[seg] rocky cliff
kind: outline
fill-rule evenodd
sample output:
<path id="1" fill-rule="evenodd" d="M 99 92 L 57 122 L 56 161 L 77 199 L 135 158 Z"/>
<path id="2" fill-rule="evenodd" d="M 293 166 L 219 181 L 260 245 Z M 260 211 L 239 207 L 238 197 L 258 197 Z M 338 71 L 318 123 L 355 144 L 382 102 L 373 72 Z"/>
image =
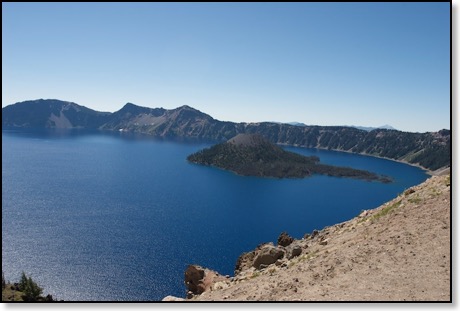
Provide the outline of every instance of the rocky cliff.
<path id="1" fill-rule="evenodd" d="M 417 133 L 402 132 L 397 130 L 379 129 L 368 131 L 342 126 L 298 126 L 271 122 L 251 123 L 236 123 L 219 121 L 206 114 L 188 106 L 183 106 L 175 109 L 151 108 L 142 107 L 129 103 L 117 112 L 112 113 L 98 112 L 73 103 L 56 100 L 35 100 L 18 103 L 2 108 L 2 127 L 57 128 L 89 128 L 118 131 L 126 131 L 151 135 L 158 137 L 202 139 L 219 142 L 225 141 L 241 133 L 254 134 L 260 134 L 272 143 L 313 148 L 319 148 L 365 154 L 393 159 L 419 165 L 432 171 L 450 166 L 451 152 L 451 135 L 450 130 L 441 130 L 437 132 Z"/>

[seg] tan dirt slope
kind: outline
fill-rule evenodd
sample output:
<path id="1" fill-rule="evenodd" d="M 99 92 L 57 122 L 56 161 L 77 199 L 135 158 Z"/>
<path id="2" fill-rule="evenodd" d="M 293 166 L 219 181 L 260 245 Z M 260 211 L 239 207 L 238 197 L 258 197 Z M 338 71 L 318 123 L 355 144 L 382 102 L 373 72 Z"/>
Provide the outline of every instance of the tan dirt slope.
<path id="1" fill-rule="evenodd" d="M 209 290 L 187 301 L 300 301 L 451 301 L 451 267 L 450 175 L 432 177 L 421 185 L 410 188 L 393 200 L 376 209 L 365 211 L 350 221 L 325 228 L 316 234 L 293 242 L 302 248 L 302 254 L 289 260 L 283 259 L 260 270 L 250 267 L 231 278 L 224 278 L 212 285 Z"/>

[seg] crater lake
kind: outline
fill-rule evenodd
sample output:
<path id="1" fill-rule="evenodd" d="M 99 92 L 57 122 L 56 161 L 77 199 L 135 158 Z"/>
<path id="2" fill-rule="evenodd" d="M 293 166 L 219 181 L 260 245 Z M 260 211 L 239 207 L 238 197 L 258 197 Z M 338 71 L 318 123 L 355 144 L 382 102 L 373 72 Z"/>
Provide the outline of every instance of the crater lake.
<path id="1" fill-rule="evenodd" d="M 6 279 L 17 283 L 22 271 L 29 275 L 44 289 L 43 293 L 67 301 L 157 301 L 168 295 L 185 297 L 184 272 L 188 264 L 197 264 L 232 276 L 238 256 L 264 242 L 275 241 L 283 230 L 298 240 L 306 233 L 348 220 L 358 215 L 362 210 L 375 208 L 429 177 L 426 172 L 416 167 L 384 159 L 341 152 L 291 147 L 283 147 L 298 154 L 319 156 L 321 163 L 357 168 L 389 176 L 395 180 L 390 184 L 316 175 L 302 179 L 284 179 L 245 177 L 215 168 L 192 164 L 186 161 L 186 156 L 213 144 L 209 142 L 164 141 L 150 137 L 114 132 L 93 132 L 73 130 L 2 130 L 2 267 Z"/>

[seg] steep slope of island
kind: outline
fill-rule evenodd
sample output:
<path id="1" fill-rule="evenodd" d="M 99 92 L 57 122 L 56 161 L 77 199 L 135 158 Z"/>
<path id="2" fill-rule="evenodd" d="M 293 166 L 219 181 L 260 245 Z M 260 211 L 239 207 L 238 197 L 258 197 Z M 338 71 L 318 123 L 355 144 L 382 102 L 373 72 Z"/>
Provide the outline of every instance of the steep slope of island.
<path id="1" fill-rule="evenodd" d="M 432 177 L 420 185 L 408 189 L 396 198 L 375 209 L 363 211 L 360 215 L 348 221 L 314 231 L 299 239 L 294 239 L 285 233 L 280 234 L 276 245 L 272 242 L 261 244 L 255 249 L 242 254 L 236 261 L 234 276 L 224 276 L 214 271 L 194 265 L 189 266 L 185 273 L 185 284 L 187 288 L 187 299 L 171 296 L 165 297 L 164 301 L 382 301 L 437 301 L 452 302 L 451 263 L 451 198 L 450 175 Z"/>
<path id="2" fill-rule="evenodd" d="M 151 108 L 142 107 L 129 103 L 115 113 L 99 112 L 68 102 L 56 100 L 34 100 L 17 103 L 2 108 L 2 127 L 55 128 L 87 128 L 148 134 L 156 137 L 205 139 L 210 141 L 223 142 L 241 133 L 256 133 L 266 137 L 271 143 L 311 148 L 319 148 L 365 154 L 397 160 L 412 164 L 416 164 L 433 171 L 450 166 L 451 154 L 451 135 L 450 130 L 441 130 L 437 132 L 413 133 L 387 129 L 377 129 L 369 131 L 343 126 L 300 126 L 271 122 L 249 123 L 237 123 L 220 121 L 189 106 L 183 106 L 175 109 Z"/>
<path id="3" fill-rule="evenodd" d="M 320 159 L 315 156 L 307 157 L 291 152 L 286 151 L 265 139 L 261 135 L 255 134 L 239 134 L 226 142 L 215 145 L 188 156 L 187 160 L 194 163 L 218 167 L 227 170 L 234 172 L 240 175 L 282 178 L 300 178 L 316 174 L 322 174 L 330 176 L 345 177 L 386 182 L 392 181 L 387 177 L 379 176 L 371 172 L 349 168 L 320 164 Z"/>

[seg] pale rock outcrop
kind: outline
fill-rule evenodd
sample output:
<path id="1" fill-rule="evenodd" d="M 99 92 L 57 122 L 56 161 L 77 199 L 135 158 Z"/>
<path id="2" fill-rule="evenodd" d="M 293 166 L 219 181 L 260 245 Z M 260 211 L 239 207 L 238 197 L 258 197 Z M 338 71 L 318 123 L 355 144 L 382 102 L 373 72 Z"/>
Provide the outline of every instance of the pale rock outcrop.
<path id="1" fill-rule="evenodd" d="M 256 253 L 254 260 L 253 265 L 256 269 L 260 269 L 274 263 L 279 259 L 283 258 L 285 254 L 285 250 L 280 247 L 275 247 L 271 242 L 267 244 L 266 244 L 261 248 Z"/>
<path id="2" fill-rule="evenodd" d="M 222 281 L 226 280 L 226 277 L 220 275 L 216 272 L 212 270 L 196 265 L 189 265 L 185 272 L 185 284 L 187 288 L 187 298 L 191 298 L 195 295 L 199 295 L 206 291 L 210 290 L 213 284 Z"/>
<path id="3" fill-rule="evenodd" d="M 168 302 L 175 301 L 186 301 L 184 300 L 186 299 L 177 297 L 169 295 L 165 297 L 161 300 L 164 301 Z"/>

